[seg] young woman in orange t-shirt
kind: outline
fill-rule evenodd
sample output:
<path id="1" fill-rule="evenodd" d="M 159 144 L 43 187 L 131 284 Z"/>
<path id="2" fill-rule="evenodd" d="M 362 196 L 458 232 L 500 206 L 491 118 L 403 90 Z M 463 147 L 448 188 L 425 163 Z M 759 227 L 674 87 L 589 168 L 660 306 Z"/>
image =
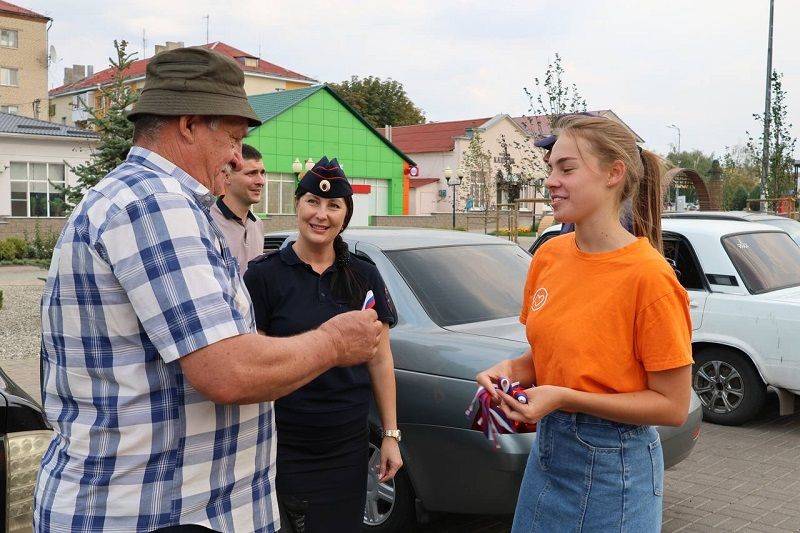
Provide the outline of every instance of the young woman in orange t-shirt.
<path id="1" fill-rule="evenodd" d="M 522 357 L 501 362 L 477 376 L 477 382 L 492 392 L 509 419 L 539 424 L 520 491 L 512 532 L 549 531 L 660 531 L 663 488 L 663 456 L 655 425 L 680 426 L 686 421 L 691 391 L 691 326 L 687 295 L 662 255 L 660 228 L 662 163 L 655 154 L 640 149 L 630 131 L 614 120 L 572 114 L 559 120 L 557 141 L 549 157 L 550 174 L 547 182 L 556 221 L 575 224 L 575 232 L 554 238 L 538 249 L 527 276 L 521 320 L 532 348 Z M 528 404 L 523 404 L 491 386 L 502 375 L 527 386 Z M 633 207 L 633 235 L 620 224 L 620 208 L 630 198 Z"/>

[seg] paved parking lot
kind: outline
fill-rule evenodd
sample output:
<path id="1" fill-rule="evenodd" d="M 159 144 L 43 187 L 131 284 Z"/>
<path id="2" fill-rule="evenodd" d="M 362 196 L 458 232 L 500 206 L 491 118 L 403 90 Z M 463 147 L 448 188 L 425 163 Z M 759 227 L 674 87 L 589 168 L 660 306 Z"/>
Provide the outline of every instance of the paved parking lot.
<path id="1" fill-rule="evenodd" d="M 776 398 L 772 397 L 756 419 L 741 427 L 727 427 L 703 423 L 700 439 L 692 455 L 666 473 L 663 532 L 745 531 L 750 532 L 800 532 L 800 414 L 779 418 Z M 426 533 L 505 532 L 510 529 L 510 518 L 460 515 L 438 515 L 419 530 Z M 37 356 L 0 359 L 0 366 L 21 386 L 39 401 L 39 373 Z M 30 291 L 35 293 L 42 285 L 35 277 L 44 271 L 11 274 L 9 270 L 0 269 L 0 290 L 14 284 L 17 288 L 31 278 Z M 0 329 L 9 329 L 11 315 L 18 316 L 13 302 L 6 295 L 6 307 L 0 314 Z M 27 329 L 40 327 L 28 320 Z"/>

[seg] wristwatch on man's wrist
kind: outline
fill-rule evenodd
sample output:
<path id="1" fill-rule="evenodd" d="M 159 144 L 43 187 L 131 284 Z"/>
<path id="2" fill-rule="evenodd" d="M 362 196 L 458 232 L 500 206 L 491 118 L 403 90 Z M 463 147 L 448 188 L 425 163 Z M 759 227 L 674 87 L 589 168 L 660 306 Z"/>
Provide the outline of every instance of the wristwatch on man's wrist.
<path id="1" fill-rule="evenodd" d="M 387 430 L 383 430 L 383 437 L 389 437 L 393 438 L 399 443 L 401 440 L 401 431 L 398 429 L 389 429 Z"/>

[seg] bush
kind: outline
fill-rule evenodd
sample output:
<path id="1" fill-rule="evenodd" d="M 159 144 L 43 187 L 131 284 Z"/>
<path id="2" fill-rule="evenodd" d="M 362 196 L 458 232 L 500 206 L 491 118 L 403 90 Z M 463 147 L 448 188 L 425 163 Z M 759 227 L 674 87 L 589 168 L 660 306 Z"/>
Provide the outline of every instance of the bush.
<path id="1" fill-rule="evenodd" d="M 0 241 L 0 261 L 12 261 L 18 258 L 16 246 L 12 243 L 7 239 Z"/>
<path id="2" fill-rule="evenodd" d="M 58 239 L 58 235 L 50 230 L 43 232 L 37 222 L 34 231 L 34 236 L 32 240 L 26 235 L 26 247 L 25 258 L 32 259 L 50 259 Z"/>
<path id="3" fill-rule="evenodd" d="M 16 237 L 10 237 L 5 240 L 9 243 L 16 249 L 15 258 L 17 259 L 21 259 L 25 257 L 25 253 L 27 248 L 27 244 L 24 239 Z"/>

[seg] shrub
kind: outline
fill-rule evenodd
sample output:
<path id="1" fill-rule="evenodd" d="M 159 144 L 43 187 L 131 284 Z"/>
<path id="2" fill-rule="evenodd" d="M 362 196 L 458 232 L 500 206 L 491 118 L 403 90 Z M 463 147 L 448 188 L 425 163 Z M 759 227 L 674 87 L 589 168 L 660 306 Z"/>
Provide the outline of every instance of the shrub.
<path id="1" fill-rule="evenodd" d="M 24 239 L 16 237 L 10 237 L 5 240 L 9 243 L 14 247 L 15 251 L 15 259 L 21 259 L 25 257 L 25 253 L 27 248 L 27 244 Z"/>
<path id="2" fill-rule="evenodd" d="M 34 236 L 32 240 L 26 235 L 26 248 L 25 257 L 31 259 L 50 259 L 59 236 L 50 230 L 43 233 L 37 221 L 34 231 Z"/>
<path id="3" fill-rule="evenodd" d="M 7 239 L 0 241 L 0 261 L 12 261 L 17 258 L 17 251 L 16 246 L 12 243 Z"/>

